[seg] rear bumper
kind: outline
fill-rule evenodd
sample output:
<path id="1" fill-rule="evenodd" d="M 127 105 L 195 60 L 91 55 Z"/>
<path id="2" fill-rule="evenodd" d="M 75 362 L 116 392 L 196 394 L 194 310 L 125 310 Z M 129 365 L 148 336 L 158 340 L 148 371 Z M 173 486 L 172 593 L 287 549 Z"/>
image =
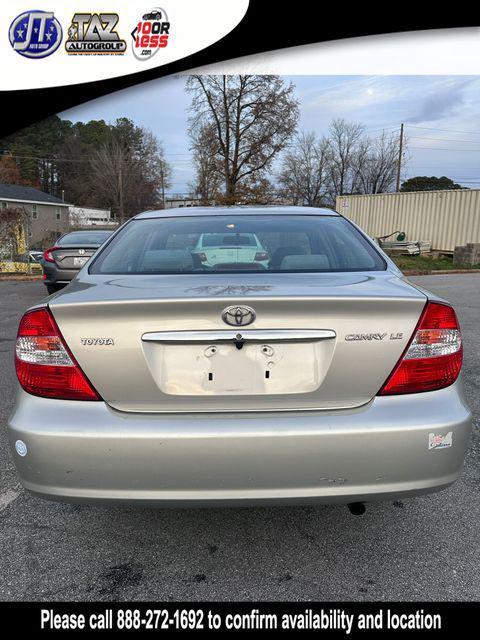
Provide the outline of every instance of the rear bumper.
<path id="1" fill-rule="evenodd" d="M 59 269 L 55 264 L 44 261 L 43 266 L 43 270 L 46 277 L 43 284 L 56 284 L 69 283 L 78 273 L 80 269 Z"/>
<path id="2" fill-rule="evenodd" d="M 43 497 L 68 501 L 120 501 L 163 505 L 340 502 L 366 501 L 413 495 L 442 489 L 456 480 L 461 470 L 471 431 L 471 414 L 464 400 L 461 383 L 457 382 L 449 388 L 434 392 L 395 397 L 377 397 L 370 404 L 354 410 L 322 412 L 215 414 L 128 414 L 113 410 L 103 403 L 42 399 L 19 391 L 16 406 L 9 421 L 9 437 L 18 471 L 25 488 Z M 452 447 L 429 450 L 429 434 L 446 435 L 453 431 Z M 27 445 L 27 455 L 20 457 L 13 446 L 18 439 Z"/>

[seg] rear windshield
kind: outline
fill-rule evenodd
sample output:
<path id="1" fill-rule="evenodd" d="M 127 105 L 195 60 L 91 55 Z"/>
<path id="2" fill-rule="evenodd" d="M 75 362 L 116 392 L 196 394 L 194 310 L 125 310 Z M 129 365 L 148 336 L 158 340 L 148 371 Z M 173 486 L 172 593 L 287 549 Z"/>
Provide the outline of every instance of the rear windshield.
<path id="1" fill-rule="evenodd" d="M 75 232 L 67 234 L 58 240 L 57 245 L 95 245 L 97 246 L 102 244 L 111 234 L 108 230 L 103 232 Z"/>
<path id="2" fill-rule="evenodd" d="M 312 272 L 377 271 L 386 269 L 386 263 L 372 245 L 344 218 L 336 216 L 238 215 L 224 215 L 139 219 L 126 224 L 96 258 L 88 270 L 93 274 L 159 274 L 265 272 Z"/>

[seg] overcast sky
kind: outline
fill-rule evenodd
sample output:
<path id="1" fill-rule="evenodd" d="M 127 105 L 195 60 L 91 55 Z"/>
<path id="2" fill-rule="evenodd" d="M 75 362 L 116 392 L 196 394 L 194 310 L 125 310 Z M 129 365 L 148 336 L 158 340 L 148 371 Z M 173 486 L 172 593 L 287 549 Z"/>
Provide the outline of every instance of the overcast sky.
<path id="1" fill-rule="evenodd" d="M 372 137 L 379 135 L 382 128 L 395 132 L 404 122 L 408 144 L 403 179 L 416 175 L 447 175 L 464 186 L 480 189 L 480 76 L 285 76 L 285 81 L 295 84 L 295 92 L 300 104 L 300 128 L 326 135 L 331 119 L 341 117 L 351 121 L 361 122 Z M 185 77 L 173 77 L 145 83 L 85 104 L 59 115 L 74 121 L 81 120 L 102 119 L 111 122 L 120 117 L 130 117 L 136 124 L 150 128 L 163 143 L 167 158 L 173 169 L 171 193 L 188 193 L 188 184 L 193 178 L 187 126 L 190 97 L 185 91 Z"/>

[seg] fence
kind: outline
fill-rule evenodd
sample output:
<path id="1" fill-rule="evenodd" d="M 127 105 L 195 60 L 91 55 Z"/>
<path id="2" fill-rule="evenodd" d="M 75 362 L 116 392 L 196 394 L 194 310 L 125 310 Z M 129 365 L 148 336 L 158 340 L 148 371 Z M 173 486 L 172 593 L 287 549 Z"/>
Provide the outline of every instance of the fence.
<path id="1" fill-rule="evenodd" d="M 408 240 L 416 241 L 421 240 L 431 241 L 433 249 L 452 253 L 456 246 L 480 242 L 480 189 L 462 190 L 415 192 L 404 192 L 388 194 L 338 196 L 336 202 L 337 211 L 359 225 L 372 237 L 381 237 L 397 231 L 404 231 Z"/>

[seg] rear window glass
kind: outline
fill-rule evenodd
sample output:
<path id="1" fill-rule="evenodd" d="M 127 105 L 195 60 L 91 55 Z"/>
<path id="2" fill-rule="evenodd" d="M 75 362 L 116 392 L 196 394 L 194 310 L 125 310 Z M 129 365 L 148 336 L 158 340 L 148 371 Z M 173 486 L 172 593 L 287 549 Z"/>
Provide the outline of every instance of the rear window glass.
<path id="1" fill-rule="evenodd" d="M 67 234 L 58 240 L 57 245 L 101 245 L 111 234 L 111 232 L 106 231 L 104 232 L 75 232 Z"/>
<path id="2" fill-rule="evenodd" d="M 386 264 L 382 257 L 354 226 L 341 216 L 238 215 L 225 215 L 138 219 L 127 224 L 100 253 L 88 269 L 91 274 L 171 274 L 217 272 L 224 273 L 249 272 L 311 272 L 372 271 L 385 270 Z"/>

